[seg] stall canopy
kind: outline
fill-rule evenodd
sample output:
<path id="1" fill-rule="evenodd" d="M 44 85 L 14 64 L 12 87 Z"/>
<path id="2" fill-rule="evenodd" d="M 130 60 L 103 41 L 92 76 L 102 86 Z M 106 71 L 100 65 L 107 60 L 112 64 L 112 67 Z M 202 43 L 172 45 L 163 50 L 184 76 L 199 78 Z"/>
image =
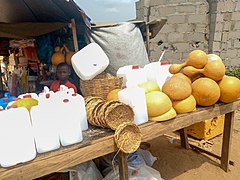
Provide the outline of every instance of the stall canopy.
<path id="1" fill-rule="evenodd" d="M 13 38 L 28 38 L 37 36 L 51 32 L 61 28 L 65 26 L 71 22 L 71 19 L 75 19 L 76 24 L 90 25 L 90 19 L 86 15 L 82 9 L 72 0 L 0 0 L 0 37 Z"/>

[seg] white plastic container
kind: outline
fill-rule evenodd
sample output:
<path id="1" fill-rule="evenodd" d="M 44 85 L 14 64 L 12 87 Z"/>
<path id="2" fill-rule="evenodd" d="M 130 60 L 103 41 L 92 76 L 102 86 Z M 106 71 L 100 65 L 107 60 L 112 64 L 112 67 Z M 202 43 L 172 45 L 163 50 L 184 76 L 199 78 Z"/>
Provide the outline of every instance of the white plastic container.
<path id="1" fill-rule="evenodd" d="M 101 73 L 106 69 L 109 64 L 109 60 L 107 56 L 101 47 L 96 43 L 90 43 L 82 49 L 74 54 L 71 59 L 72 65 L 73 68 L 77 75 L 83 80 L 88 80 L 92 79 L 97 75 Z"/>
<path id="2" fill-rule="evenodd" d="M 36 151 L 34 141 L 33 131 L 28 110 L 25 108 L 21 107 L 19 108 L 12 108 L 8 110 L 0 111 L 0 141 L 1 145 L 0 150 L 0 165 L 3 167 L 7 167 L 32 160 L 36 157 Z"/>
<path id="3" fill-rule="evenodd" d="M 84 98 L 80 95 L 76 93 L 74 93 L 74 91 L 71 87 L 68 92 L 68 94 L 72 97 L 70 98 L 71 100 L 73 105 L 72 106 L 74 112 L 76 112 L 76 116 L 80 118 L 79 119 L 81 123 L 81 127 L 82 131 L 84 131 L 88 129 L 88 124 L 86 112 L 85 103 Z"/>
<path id="4" fill-rule="evenodd" d="M 169 71 L 169 67 L 172 65 L 165 62 L 157 61 L 158 62 L 153 62 L 146 65 L 145 65 L 143 69 L 144 69 L 147 79 L 147 81 L 156 82 L 161 89 L 164 83 L 165 83 L 167 79 L 169 79 L 172 75 Z"/>
<path id="5" fill-rule="evenodd" d="M 80 104 L 73 100 L 73 99 L 71 95 L 65 95 L 65 97 L 59 102 L 58 107 L 59 111 L 60 111 L 64 112 L 59 120 L 59 135 L 60 141 L 62 146 L 66 146 L 81 142 L 83 140 L 81 124 L 81 120 L 82 120 L 80 108 L 76 107 Z"/>
<path id="6" fill-rule="evenodd" d="M 54 150 L 59 148 L 60 147 L 59 134 L 59 118 L 63 117 L 61 115 L 65 113 L 64 111 L 59 111 L 59 110 L 56 104 L 58 100 L 53 96 L 56 95 L 52 92 L 47 93 L 49 94 L 39 96 L 39 105 L 37 106 L 32 107 L 30 112 L 31 116 L 33 129 L 34 131 L 34 135 L 36 146 L 37 151 L 38 153 L 42 153 Z"/>
<path id="7" fill-rule="evenodd" d="M 118 95 L 119 101 L 128 105 L 133 109 L 134 113 L 134 123 L 137 125 L 142 124 L 148 122 L 148 117 L 146 101 L 145 92 L 143 88 L 135 87 L 131 87 L 129 88 L 125 88 L 118 92 Z"/>
<path id="8" fill-rule="evenodd" d="M 118 69 L 117 74 L 118 77 L 122 77 L 123 78 L 123 82 L 122 85 L 125 86 L 130 87 L 134 87 L 139 84 L 143 84 L 142 83 L 147 81 L 146 75 L 144 70 L 137 65 L 128 65 L 123 67 L 122 67 Z"/>

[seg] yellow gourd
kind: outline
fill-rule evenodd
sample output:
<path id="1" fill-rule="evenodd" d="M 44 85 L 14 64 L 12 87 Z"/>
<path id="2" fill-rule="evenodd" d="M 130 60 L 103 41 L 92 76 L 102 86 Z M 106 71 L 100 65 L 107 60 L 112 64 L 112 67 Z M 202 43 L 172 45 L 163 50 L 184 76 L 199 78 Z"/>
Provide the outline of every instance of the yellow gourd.
<path id="1" fill-rule="evenodd" d="M 214 61 L 208 62 L 203 69 L 198 69 L 192 66 L 188 66 L 183 69 L 183 73 L 190 77 L 192 76 L 200 73 L 207 77 L 212 79 L 216 81 L 218 81 L 222 79 L 225 74 L 226 68 L 225 70 L 225 65 L 220 60 L 216 60 Z"/>
<path id="2" fill-rule="evenodd" d="M 176 111 L 178 113 L 186 113 L 191 112 L 196 109 L 196 101 L 194 97 L 192 96 L 194 95 L 190 95 L 189 97 L 183 100 L 177 101 L 176 101 L 171 102 L 173 103 L 173 107 Z"/>
<path id="3" fill-rule="evenodd" d="M 53 65 L 57 65 L 63 62 L 65 62 L 65 58 L 63 52 L 62 54 L 63 48 L 63 46 L 59 51 L 54 53 L 51 58 L 52 63 Z"/>
<path id="4" fill-rule="evenodd" d="M 146 94 L 146 102 L 147 106 L 148 116 L 152 117 L 153 116 L 159 116 L 165 113 L 171 109 L 172 105 L 172 103 L 170 99 L 167 95 L 162 92 L 158 91 L 153 91 Z"/>
<path id="5" fill-rule="evenodd" d="M 171 74 L 175 74 L 181 71 L 182 68 L 186 66 L 192 66 L 198 68 L 202 68 L 207 64 L 208 60 L 207 54 L 204 51 L 200 50 L 195 50 L 190 53 L 189 53 L 188 57 L 184 63 L 180 64 L 173 64 L 169 67 L 169 71 Z"/>
<path id="6" fill-rule="evenodd" d="M 220 89 L 218 85 L 215 81 L 211 79 L 206 77 L 202 77 L 194 81 L 191 86 L 192 86 L 192 94 L 194 97 L 197 103 L 197 105 L 204 106 L 210 106 L 214 104 L 219 100 L 220 96 Z"/>
<path id="7" fill-rule="evenodd" d="M 240 97 L 240 80 L 238 78 L 231 76 L 224 76 L 222 80 L 218 82 L 218 84 L 220 88 L 221 95 L 220 96 L 220 101 L 225 102 L 223 103 L 228 103 L 233 102 L 238 98 Z"/>
<path id="8" fill-rule="evenodd" d="M 149 120 L 152 121 L 156 121 L 157 122 L 169 120 L 176 117 L 177 115 L 177 114 L 174 108 L 171 108 L 171 109 L 162 115 L 153 117 L 149 117 Z"/>

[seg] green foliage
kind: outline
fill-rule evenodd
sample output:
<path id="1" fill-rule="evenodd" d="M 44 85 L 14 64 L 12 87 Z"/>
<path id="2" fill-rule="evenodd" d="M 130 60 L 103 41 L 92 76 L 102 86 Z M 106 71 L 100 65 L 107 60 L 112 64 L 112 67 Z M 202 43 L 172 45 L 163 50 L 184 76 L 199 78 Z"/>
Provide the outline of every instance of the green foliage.
<path id="1" fill-rule="evenodd" d="M 232 66 L 226 67 L 226 73 L 225 74 L 227 75 L 236 77 L 240 79 L 240 65 L 238 66 Z"/>

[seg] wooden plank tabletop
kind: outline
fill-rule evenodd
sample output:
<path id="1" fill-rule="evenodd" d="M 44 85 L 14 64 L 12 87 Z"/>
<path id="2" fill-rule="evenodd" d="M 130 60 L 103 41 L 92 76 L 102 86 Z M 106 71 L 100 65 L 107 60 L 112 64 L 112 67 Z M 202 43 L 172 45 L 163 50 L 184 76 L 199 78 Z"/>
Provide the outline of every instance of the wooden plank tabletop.
<path id="1" fill-rule="evenodd" d="M 0 178 L 1 180 L 5 179 L 9 180 L 14 179 L 14 180 L 23 179 L 31 179 L 39 177 L 71 167 L 84 162 L 116 151 L 117 149 L 114 143 L 113 135 L 113 131 L 106 129 L 96 128 L 92 127 L 85 131 L 83 135 L 84 140 L 80 143 L 70 146 L 61 148 L 57 150 L 42 154 L 38 154 L 34 160 L 24 163 L 8 168 L 0 168 Z M 171 120 L 163 122 L 158 123 L 154 122 L 149 122 L 140 126 L 141 131 L 142 135 L 142 141 L 147 141 L 160 136 L 168 132 L 171 132 L 188 126 L 195 123 L 224 114 L 234 111 L 240 108 L 240 98 L 236 101 L 228 104 L 220 103 L 214 105 L 209 107 L 198 107 L 196 111 L 189 113 L 179 115 L 175 118 Z"/>

